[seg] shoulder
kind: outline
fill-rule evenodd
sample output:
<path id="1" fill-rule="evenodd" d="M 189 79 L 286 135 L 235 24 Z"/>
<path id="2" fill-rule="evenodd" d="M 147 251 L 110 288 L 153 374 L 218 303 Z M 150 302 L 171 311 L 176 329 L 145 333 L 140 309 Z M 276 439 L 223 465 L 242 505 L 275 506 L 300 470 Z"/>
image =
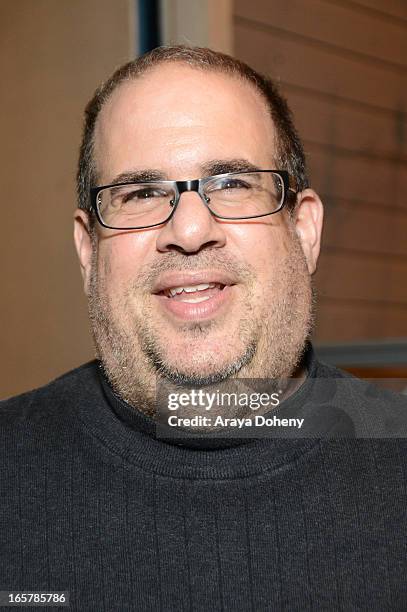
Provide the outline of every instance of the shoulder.
<path id="1" fill-rule="evenodd" d="M 5 425 L 9 423 L 40 421 L 48 417 L 63 413 L 66 408 L 81 396 L 81 389 L 97 377 L 97 361 L 93 360 L 64 374 L 43 386 L 7 399 L 0 401 L 0 424 Z"/>

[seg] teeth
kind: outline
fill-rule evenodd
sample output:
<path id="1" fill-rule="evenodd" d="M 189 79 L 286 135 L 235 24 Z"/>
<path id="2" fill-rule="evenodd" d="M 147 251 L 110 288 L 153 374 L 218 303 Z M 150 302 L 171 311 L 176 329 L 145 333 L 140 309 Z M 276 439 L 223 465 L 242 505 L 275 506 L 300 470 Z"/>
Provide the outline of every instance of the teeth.
<path id="1" fill-rule="evenodd" d="M 206 289 L 215 287 L 215 284 L 197 284 L 199 285 L 191 286 L 187 286 L 183 288 L 185 292 L 190 293 L 196 291 L 201 291 Z"/>
<path id="2" fill-rule="evenodd" d="M 196 297 L 189 296 L 182 299 L 183 302 L 192 303 L 197 303 L 205 301 L 211 298 L 208 297 L 210 296 L 201 296 L 197 295 Z"/>
<path id="3" fill-rule="evenodd" d="M 187 293 L 191 293 L 199 291 L 203 291 L 209 288 L 213 288 L 220 285 L 217 283 L 211 283 L 207 284 L 199 284 L 191 286 L 183 286 L 167 289 L 167 293 L 170 297 L 174 297 L 174 296 L 183 292 Z"/>

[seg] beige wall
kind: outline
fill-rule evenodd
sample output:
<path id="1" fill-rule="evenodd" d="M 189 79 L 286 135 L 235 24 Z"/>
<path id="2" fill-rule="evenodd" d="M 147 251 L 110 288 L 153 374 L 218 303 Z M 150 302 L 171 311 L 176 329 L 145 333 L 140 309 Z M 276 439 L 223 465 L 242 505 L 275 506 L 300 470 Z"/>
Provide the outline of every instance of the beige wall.
<path id="1" fill-rule="evenodd" d="M 293 110 L 309 159 L 313 186 L 319 191 L 326 205 L 326 224 L 320 268 L 316 278 L 319 297 L 317 340 L 330 342 L 407 337 L 407 77 L 407 3 L 403 0 L 250 0 L 234 0 L 235 55 L 278 80 Z"/>
<path id="2" fill-rule="evenodd" d="M 233 54 L 233 23 L 232 19 L 233 5 L 233 0 L 160 0 L 161 18 L 161 34 L 163 44 L 186 44 L 207 47 L 229 54 Z"/>
<path id="3" fill-rule="evenodd" d="M 133 0 L 2 0 L 0 5 L 1 143 L 1 234 L 2 292 L 1 307 L 2 335 L 0 396 L 4 397 L 36 386 L 92 357 L 93 351 L 88 331 L 86 303 L 82 295 L 81 280 L 72 241 L 72 214 L 75 207 L 74 181 L 84 105 L 100 82 L 118 65 L 134 54 L 131 10 L 134 4 Z"/>

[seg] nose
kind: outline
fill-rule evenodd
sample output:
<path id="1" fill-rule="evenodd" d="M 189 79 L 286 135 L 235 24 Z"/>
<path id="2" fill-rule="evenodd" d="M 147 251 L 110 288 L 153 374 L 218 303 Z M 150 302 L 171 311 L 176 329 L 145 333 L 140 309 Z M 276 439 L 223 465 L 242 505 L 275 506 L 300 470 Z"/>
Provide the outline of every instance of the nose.
<path id="1" fill-rule="evenodd" d="M 176 250 L 185 253 L 194 253 L 209 247 L 219 247 L 224 246 L 226 239 L 224 228 L 210 212 L 198 193 L 194 191 L 184 191 L 181 195 L 176 209 L 171 219 L 161 229 L 157 239 L 157 250 L 164 251 Z"/>

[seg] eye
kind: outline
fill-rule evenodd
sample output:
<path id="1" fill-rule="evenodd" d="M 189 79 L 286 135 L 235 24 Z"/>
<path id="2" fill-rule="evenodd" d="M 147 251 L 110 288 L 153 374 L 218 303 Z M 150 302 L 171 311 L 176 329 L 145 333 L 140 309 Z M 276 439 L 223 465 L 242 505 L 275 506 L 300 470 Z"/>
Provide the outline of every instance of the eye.
<path id="1" fill-rule="evenodd" d="M 222 180 L 218 185 L 214 185 L 214 189 L 228 190 L 237 189 L 250 189 L 252 185 L 250 185 L 241 179 L 230 177 L 232 178 L 227 178 Z"/>
<path id="2" fill-rule="evenodd" d="M 163 190 L 158 189 L 155 187 L 142 187 L 144 188 L 134 189 L 127 193 L 123 195 L 122 200 L 124 204 L 130 201 L 145 200 L 149 199 L 166 197 L 167 193 Z"/>

